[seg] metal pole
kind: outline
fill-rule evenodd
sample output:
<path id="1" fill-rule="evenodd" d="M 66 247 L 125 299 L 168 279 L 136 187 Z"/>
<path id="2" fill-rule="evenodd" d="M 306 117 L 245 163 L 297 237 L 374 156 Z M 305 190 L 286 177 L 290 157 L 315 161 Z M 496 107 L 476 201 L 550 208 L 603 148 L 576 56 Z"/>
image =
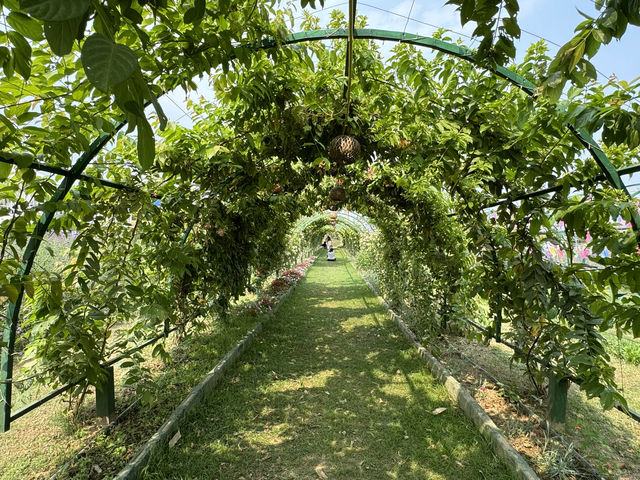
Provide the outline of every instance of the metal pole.
<path id="1" fill-rule="evenodd" d="M 24 296 L 24 284 L 21 283 L 16 301 L 9 303 L 8 311 L 4 326 L 3 339 L 6 345 L 2 350 L 0 361 L 0 433 L 6 432 L 10 429 L 11 415 L 12 385 L 15 341 L 21 306 Z M 81 156 L 69 171 L 69 175 L 64 178 L 50 199 L 53 204 L 63 200 L 75 182 L 90 162 L 111 139 L 125 124 L 120 122 L 111 133 L 103 133 L 91 144 L 90 149 Z M 49 226 L 57 211 L 48 211 L 43 214 L 36 225 L 27 245 L 18 274 L 21 279 L 30 274 L 36 254 Z"/>

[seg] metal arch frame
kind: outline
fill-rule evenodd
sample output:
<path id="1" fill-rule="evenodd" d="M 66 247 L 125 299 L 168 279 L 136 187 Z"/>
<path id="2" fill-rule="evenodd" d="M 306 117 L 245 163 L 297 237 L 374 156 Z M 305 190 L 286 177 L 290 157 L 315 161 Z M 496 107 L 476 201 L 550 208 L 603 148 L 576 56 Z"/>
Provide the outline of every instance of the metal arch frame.
<path id="1" fill-rule="evenodd" d="M 17 323 L 24 294 L 24 287 L 21 283 L 16 301 L 9 304 L 3 337 L 6 344 L 2 349 L 0 372 L 0 400 L 3 404 L 0 410 L 0 433 L 8 430 L 10 423 L 11 397 L 11 380 L 13 368 L 13 358 Z M 477 65 L 478 63 L 469 49 L 437 39 L 406 33 L 376 29 L 353 29 L 353 39 L 367 39 L 400 42 L 428 48 L 449 54 Z M 63 200 L 73 185 L 91 161 L 117 132 L 124 126 L 126 122 L 122 122 L 116 126 L 113 132 L 100 134 L 85 153 L 79 158 L 59 185 L 51 200 L 56 201 Z M 608 181 L 615 187 L 623 191 L 628 198 L 632 198 L 613 165 L 586 130 L 576 128 L 569 124 L 568 128 L 585 147 L 597 163 Z M 347 29 L 304 31 L 288 35 L 284 40 L 268 38 L 258 43 L 250 44 L 245 47 L 251 51 L 271 48 L 303 42 L 336 39 L 344 39 L 349 37 Z M 32 268 L 34 259 L 43 237 L 57 211 L 43 213 L 39 220 L 25 250 L 22 263 L 18 272 L 18 276 L 28 275 Z M 519 75 L 503 66 L 497 65 L 482 65 L 493 73 L 505 79 L 532 97 L 536 97 L 536 86 Z M 635 209 L 630 209 L 632 226 L 640 245 L 640 216 Z M 230 55 L 229 60 L 235 59 L 235 55 Z"/>
<path id="2" fill-rule="evenodd" d="M 313 222 L 331 213 L 337 213 L 337 218 L 341 223 L 349 225 L 354 231 L 361 232 L 367 231 L 371 232 L 376 230 L 376 227 L 371 223 L 367 221 L 365 216 L 357 212 L 351 211 L 346 215 L 343 210 L 335 212 L 330 210 L 326 210 L 321 212 L 317 212 L 308 217 L 300 219 L 295 227 L 298 231 L 304 231 Z"/>
<path id="3" fill-rule="evenodd" d="M 350 222 L 342 221 L 345 219 L 341 219 L 333 225 L 335 230 L 339 233 L 342 231 L 348 231 L 353 232 L 356 234 L 360 234 L 366 231 L 365 230 L 361 230 L 358 225 L 356 225 Z M 300 231 L 303 232 L 314 222 L 309 220 L 305 225 Z M 315 221 L 325 215 L 324 214 L 320 214 L 316 216 L 314 218 Z M 321 225 L 324 227 L 328 227 L 329 223 Z"/>
<path id="4" fill-rule="evenodd" d="M 356 211 L 348 211 L 345 215 L 344 211 L 338 212 L 338 216 L 342 215 L 344 217 L 348 219 L 352 220 L 361 225 L 368 231 L 372 232 L 378 230 L 374 223 L 370 221 L 368 217 Z"/>
<path id="5" fill-rule="evenodd" d="M 3 334 L 3 340 L 6 346 L 2 348 L 2 362 L 0 372 L 0 400 L 3 404 L 0 410 L 0 433 L 9 430 L 11 419 L 11 404 L 12 392 L 13 360 L 17 326 L 24 293 L 24 284 L 21 283 L 16 301 L 9 303 Z M 52 195 L 50 201 L 54 204 L 64 199 L 77 179 L 81 176 L 83 171 L 101 150 L 115 135 L 121 129 L 125 126 L 125 122 L 120 122 L 111 133 L 103 133 L 92 143 L 88 151 L 81 155 Z M 29 275 L 41 243 L 58 209 L 56 209 L 44 213 L 38 221 L 26 247 L 22 262 L 17 273 L 19 277 Z"/>
<path id="6" fill-rule="evenodd" d="M 472 51 L 466 48 L 437 39 L 408 33 L 376 29 L 355 29 L 353 38 L 360 39 L 383 40 L 410 44 L 443 52 L 467 61 L 474 64 L 479 65 Z M 597 143 L 584 128 L 578 129 L 567 123 L 567 127 L 589 152 L 602 171 L 606 180 L 616 188 L 622 190 L 628 198 L 632 198 L 618 172 Z M 316 41 L 343 38 L 348 38 L 348 31 L 344 29 L 325 30 L 302 31 L 290 35 L 281 43 L 285 45 L 309 41 Z M 482 65 L 494 74 L 508 81 L 532 97 L 537 97 L 537 86 L 511 70 L 501 65 Z M 640 245 L 640 214 L 634 209 L 630 208 L 631 222 L 639 247 Z M 276 42 L 272 40 L 272 46 L 276 46 Z M 262 45 L 267 46 L 264 41 Z"/>

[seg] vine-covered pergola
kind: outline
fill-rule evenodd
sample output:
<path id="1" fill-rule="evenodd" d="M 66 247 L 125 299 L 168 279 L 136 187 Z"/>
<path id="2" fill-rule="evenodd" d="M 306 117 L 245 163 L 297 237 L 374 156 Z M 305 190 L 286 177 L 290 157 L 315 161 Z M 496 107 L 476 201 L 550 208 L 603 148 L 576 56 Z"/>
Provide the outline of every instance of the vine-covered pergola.
<path id="1" fill-rule="evenodd" d="M 58 11 L 61 2 L 52 0 L 3 5 L 13 16 L 7 36 L 14 43 L 13 64 L 25 83 L 43 88 L 52 54 L 71 62 L 42 96 L 27 92 L 1 117 L 8 133 L 0 157 L 14 204 L 4 224 L 2 293 L 9 301 L 4 327 L 0 377 L 1 431 L 43 401 L 12 413 L 12 392 L 19 325 L 29 347 L 27 355 L 39 365 L 32 374 L 57 388 L 46 399 L 87 384 L 97 385 L 103 414 L 113 409 L 113 365 L 187 324 L 203 304 L 225 310 L 231 298 L 244 292 L 256 270 L 267 275 L 287 263 L 279 251 L 317 247 L 315 235 L 334 218 L 342 235 L 378 234 L 382 291 L 393 300 L 410 297 L 426 319 L 422 334 L 433 334 L 449 323 L 473 324 L 475 298 L 488 302 L 494 320 L 483 331 L 500 339 L 502 322 L 510 322 L 515 359 L 527 363 L 535 382 L 546 376 L 565 387 L 571 379 L 606 406 L 625 409 L 599 331 L 612 328 L 640 337 L 638 258 L 640 214 L 621 177 L 638 171 L 638 141 L 610 133 L 633 113 L 624 107 L 629 92 L 622 88 L 611 93 L 576 77 L 589 63 L 580 56 L 569 70 L 559 61 L 544 72 L 548 59 L 541 43 L 531 48 L 524 65 L 500 64 L 500 42 L 511 33 L 502 31 L 492 51 L 484 41 L 477 52 L 444 38 L 365 28 L 351 0 L 348 20 L 336 15 L 328 29 L 318 29 L 311 18 L 299 33 L 286 33 L 280 13 L 261 3 L 220 6 L 218 14 L 198 0 L 186 9 L 180 2 L 131 2 L 115 7 L 87 1 Z M 211 71 L 219 105 L 204 101 L 191 105 L 199 119 L 192 130 L 170 124 L 157 142 L 145 108 L 155 107 L 159 130 L 168 125 L 157 98 Z M 50 231 L 76 234 L 71 264 L 61 272 L 33 275 L 34 261 Z M 544 258 L 543 243 L 565 244 L 570 253 L 578 240 L 589 244 L 591 265 L 572 261 L 563 269 Z M 338 162 L 328 154 L 331 140 L 342 133 L 352 135 L 362 145 L 362 156 L 351 162 Z M 554 69 L 578 85 L 570 100 L 558 105 Z M 130 317 L 143 318 L 112 346 L 111 331 Z M 24 35 L 46 52 L 25 67 Z M 65 30 L 85 28 L 89 18 L 96 33 L 79 42 Z M 376 47 L 381 40 L 399 44 L 386 63 Z M 45 139 L 57 127 L 70 139 L 57 145 Z M 348 199 L 329 202 L 330 191 L 341 184 Z M 620 215 L 632 228 L 616 229 L 609 224 Z M 602 148 L 593 136 L 602 128 L 606 129 Z M 56 186 L 44 177 L 46 173 L 62 179 Z M 561 220 L 565 226 L 559 235 L 552 226 Z M 496 208 L 496 219 L 486 218 L 489 207 Z M 104 252 L 105 245 L 116 245 L 113 255 Z M 122 133 L 136 129 L 137 141 Z M 422 48 L 435 52 L 431 59 L 424 56 Z M 28 115 L 30 102 L 41 105 Z M 424 289 L 407 289 L 422 282 Z"/>

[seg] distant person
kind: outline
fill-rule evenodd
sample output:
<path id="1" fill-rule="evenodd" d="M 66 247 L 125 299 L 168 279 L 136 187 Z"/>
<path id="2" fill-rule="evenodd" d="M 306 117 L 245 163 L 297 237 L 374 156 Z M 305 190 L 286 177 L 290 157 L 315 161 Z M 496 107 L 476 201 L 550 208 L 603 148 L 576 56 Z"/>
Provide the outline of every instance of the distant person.
<path id="1" fill-rule="evenodd" d="M 334 261 L 336 260 L 335 253 L 333 248 L 329 248 L 327 256 L 327 261 Z"/>
<path id="2" fill-rule="evenodd" d="M 330 235 L 329 237 L 328 235 L 325 242 L 326 242 L 327 249 L 331 249 L 332 247 L 332 243 Z"/>

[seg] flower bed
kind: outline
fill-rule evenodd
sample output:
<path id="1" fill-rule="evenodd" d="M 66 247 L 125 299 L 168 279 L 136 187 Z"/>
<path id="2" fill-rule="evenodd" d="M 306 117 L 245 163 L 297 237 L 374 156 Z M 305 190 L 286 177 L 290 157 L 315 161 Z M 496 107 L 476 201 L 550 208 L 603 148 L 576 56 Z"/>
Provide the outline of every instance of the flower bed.
<path id="1" fill-rule="evenodd" d="M 268 312 L 276 306 L 283 295 L 294 285 L 305 276 L 307 270 L 316 258 L 312 256 L 305 261 L 297 264 L 294 268 L 284 271 L 280 276 L 273 280 L 270 284 L 262 293 L 256 302 L 249 307 L 246 313 L 247 315 L 254 316 Z"/>

